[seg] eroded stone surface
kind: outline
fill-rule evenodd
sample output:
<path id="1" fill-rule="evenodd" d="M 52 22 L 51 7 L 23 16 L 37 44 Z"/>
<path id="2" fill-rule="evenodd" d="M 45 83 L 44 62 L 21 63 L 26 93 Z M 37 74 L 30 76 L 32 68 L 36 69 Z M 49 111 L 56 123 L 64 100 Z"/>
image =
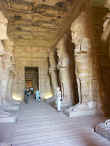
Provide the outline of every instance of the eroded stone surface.
<path id="1" fill-rule="evenodd" d="M 73 98 L 72 86 L 70 72 L 69 68 L 70 64 L 70 60 L 68 52 L 67 53 L 66 42 L 67 36 L 65 35 L 58 43 L 56 47 L 57 47 L 57 49 L 58 63 L 57 67 L 59 71 L 60 86 L 62 91 L 63 100 L 62 104 L 64 105 L 62 106 L 68 106 L 72 105 L 74 99 Z"/>
<path id="2" fill-rule="evenodd" d="M 75 22 L 74 21 L 71 27 L 72 35 L 72 41 L 75 45 L 75 51 L 74 49 L 75 59 L 75 71 L 77 79 L 78 88 L 79 94 L 79 101 L 82 103 L 88 103 L 86 102 L 91 101 L 96 99 L 99 97 L 95 97 L 98 95 L 94 93 L 97 93 L 98 89 L 97 90 L 96 85 L 94 88 L 95 83 L 97 86 L 97 80 L 95 76 L 94 76 L 92 63 L 89 55 L 89 51 L 92 47 L 91 40 L 92 39 L 87 36 L 86 27 L 87 24 L 86 23 L 87 19 L 86 12 L 82 12 L 82 14 L 77 18 Z"/>
<path id="3" fill-rule="evenodd" d="M 6 17 L 5 17 L 1 11 L 0 12 L 0 40 L 8 39 L 7 38 L 7 27 L 8 21 Z"/>
<path id="4" fill-rule="evenodd" d="M 108 139 L 109 141 L 110 139 L 110 119 L 109 119 L 104 122 L 97 124 L 97 126 L 95 128 L 95 132 L 96 132 L 102 136 Z"/>
<path id="5" fill-rule="evenodd" d="M 73 9 L 76 6 L 76 4 L 80 11 L 81 4 L 85 3 L 85 0 L 80 0 L 80 3 L 76 1 L 57 0 L 49 1 L 42 1 L 40 0 L 36 2 L 37 1 L 20 1 L 22 0 L 11 1 L 7 2 L 6 0 L 3 1 L 1 1 L 1 5 L 4 9 L 4 12 L 8 18 L 9 22 L 8 32 L 9 36 L 13 39 L 15 43 L 15 47 L 20 48 L 25 48 L 25 46 L 31 47 L 44 48 L 42 49 L 48 48 L 52 48 L 56 44 L 58 40 L 63 34 L 71 22 L 72 20 L 67 18 L 72 17 L 72 13 Z M 69 20 L 70 20 L 70 21 L 66 21 Z"/>

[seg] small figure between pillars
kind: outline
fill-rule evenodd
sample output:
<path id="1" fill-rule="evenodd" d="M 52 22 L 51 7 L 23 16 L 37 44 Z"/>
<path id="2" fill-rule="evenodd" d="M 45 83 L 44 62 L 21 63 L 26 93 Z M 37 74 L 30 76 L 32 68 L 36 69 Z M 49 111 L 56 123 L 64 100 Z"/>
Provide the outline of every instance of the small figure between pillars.
<path id="1" fill-rule="evenodd" d="M 61 108 L 62 96 L 61 92 L 60 87 L 57 87 L 56 92 L 56 99 L 57 111 L 61 111 Z"/>

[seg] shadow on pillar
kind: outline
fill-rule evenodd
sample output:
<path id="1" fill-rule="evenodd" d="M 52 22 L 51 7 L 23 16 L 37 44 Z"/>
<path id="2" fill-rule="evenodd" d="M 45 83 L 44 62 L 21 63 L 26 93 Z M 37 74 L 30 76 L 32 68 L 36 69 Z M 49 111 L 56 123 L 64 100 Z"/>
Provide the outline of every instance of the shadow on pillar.
<path id="1" fill-rule="evenodd" d="M 101 16 L 99 15 L 99 17 L 100 17 L 99 19 L 98 18 L 96 18 L 98 16 L 98 13 L 93 8 L 89 9 L 89 13 L 87 18 L 89 18 L 89 20 L 86 20 L 86 21 L 90 22 L 89 24 L 88 23 L 86 23 L 87 25 L 86 25 L 86 28 L 89 28 L 87 29 L 87 32 L 86 32 L 87 36 L 89 36 L 91 38 L 91 44 L 92 44 L 91 50 L 89 50 L 89 56 L 90 57 L 93 65 L 93 74 L 95 74 L 98 82 L 98 86 L 99 86 L 99 100 L 101 102 L 101 105 L 102 105 L 102 110 L 103 110 L 103 112 L 104 112 L 105 116 L 110 116 L 110 81 L 109 81 L 109 78 L 110 78 L 110 69 L 109 68 L 107 68 L 107 65 L 109 65 L 110 64 L 110 59 L 109 60 L 106 52 L 107 50 L 104 52 L 104 50 L 106 49 L 106 46 L 107 46 L 107 41 L 106 42 L 104 42 L 101 40 L 102 32 L 99 32 L 100 30 L 99 30 L 99 26 L 102 25 L 102 28 L 101 28 L 103 32 L 103 22 L 101 22 L 103 20 L 103 16 Z M 100 20 L 99 22 L 96 22 L 96 20 Z M 110 38 L 110 35 L 108 36 L 108 40 Z M 100 20 L 100 18 L 102 18 L 102 20 Z"/>
<path id="2" fill-rule="evenodd" d="M 56 70 L 56 75 L 58 83 L 59 88 L 61 84 L 60 81 L 59 74 L 59 70 L 57 68 Z M 56 51 L 55 52 L 55 57 L 54 55 L 55 59 L 56 64 L 58 64 L 58 56 Z M 56 48 L 55 48 L 55 50 L 58 50 Z"/>
<path id="3" fill-rule="evenodd" d="M 54 93 L 53 89 L 51 76 L 49 72 L 50 65 L 49 56 L 48 59 L 48 71 L 49 81 L 50 87 L 53 93 Z"/>
<path id="4" fill-rule="evenodd" d="M 69 72 L 71 84 L 73 99 L 72 98 L 73 103 L 71 104 L 77 104 L 79 101 L 78 88 L 76 79 L 75 70 L 75 62 L 74 53 L 75 45 L 72 43 L 71 32 L 68 32 L 67 37 L 65 44 L 67 49 L 66 50 L 70 60 L 69 68 Z"/>

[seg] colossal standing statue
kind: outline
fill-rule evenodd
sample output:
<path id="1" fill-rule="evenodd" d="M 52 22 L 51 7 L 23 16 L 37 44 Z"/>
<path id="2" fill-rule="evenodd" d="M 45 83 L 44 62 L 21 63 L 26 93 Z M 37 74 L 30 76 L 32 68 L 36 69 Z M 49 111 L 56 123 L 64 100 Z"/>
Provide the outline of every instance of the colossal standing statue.
<path id="1" fill-rule="evenodd" d="M 58 43 L 56 47 L 57 49 L 58 63 L 57 67 L 59 71 L 59 77 L 61 89 L 63 98 L 62 105 L 62 106 L 67 107 L 72 105 L 74 101 L 72 100 L 74 100 L 73 97 L 73 92 L 72 88 L 73 88 L 71 80 L 70 71 L 70 58 L 67 50 L 66 43 L 67 36 L 66 33 L 63 37 Z"/>
<path id="2" fill-rule="evenodd" d="M 77 116 L 88 115 L 92 115 L 97 113 L 97 100 L 99 97 L 99 90 L 97 78 L 94 68 L 92 56 L 90 56 L 90 52 L 93 46 L 92 45 L 92 40 L 91 42 L 92 37 L 88 35 L 88 33 L 87 31 L 91 31 L 90 28 L 87 29 L 88 24 L 87 26 L 88 15 L 86 11 L 84 11 L 80 13 L 80 14 L 74 22 L 73 22 L 71 26 L 71 30 L 72 42 L 73 42 L 75 46 L 74 53 L 75 67 L 75 71 L 77 82 L 78 91 L 79 99 L 79 104 L 76 105 L 70 108 L 66 111 L 68 115 L 72 117 Z"/>

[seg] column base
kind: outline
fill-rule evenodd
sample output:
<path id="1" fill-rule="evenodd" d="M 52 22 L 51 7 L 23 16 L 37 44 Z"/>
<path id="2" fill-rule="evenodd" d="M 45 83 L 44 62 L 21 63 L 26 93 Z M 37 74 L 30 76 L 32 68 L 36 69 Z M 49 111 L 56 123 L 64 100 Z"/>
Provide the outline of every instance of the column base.
<path id="1" fill-rule="evenodd" d="M 19 111 L 20 108 L 19 105 L 7 104 L 8 105 L 3 105 L 4 112 L 5 111 L 17 111 L 15 112 Z"/>
<path id="2" fill-rule="evenodd" d="M 21 102 L 16 100 L 10 99 L 12 100 L 7 100 L 7 102 L 8 102 L 15 105 L 20 105 L 21 103 Z"/>
<path id="3" fill-rule="evenodd" d="M 49 104 L 55 102 L 56 102 L 56 97 L 54 96 L 50 98 L 45 100 L 45 102 Z"/>
<path id="4" fill-rule="evenodd" d="M 15 123 L 16 121 L 16 116 L 11 113 L 7 112 L 5 112 L 1 107 L 0 110 L 0 123 Z"/>
<path id="5" fill-rule="evenodd" d="M 104 137 L 108 139 L 109 141 L 110 139 L 110 119 L 107 126 L 107 121 L 108 121 L 107 119 L 104 123 L 100 123 L 96 126 L 95 131 L 95 132 Z"/>
<path id="6" fill-rule="evenodd" d="M 3 101 L 3 104 L 1 105 L 4 111 L 17 111 L 15 112 L 19 111 L 20 107 L 19 105 L 11 103 L 12 102 Z"/>
<path id="7" fill-rule="evenodd" d="M 61 107 L 64 109 L 70 108 L 73 104 L 72 105 L 72 100 L 67 101 L 65 100 L 64 99 L 61 103 Z"/>
<path id="8" fill-rule="evenodd" d="M 95 115 L 100 113 L 98 109 L 96 107 L 96 102 L 89 102 L 86 104 L 78 104 L 74 106 L 69 108 L 70 109 L 65 110 L 65 114 L 71 118 L 72 117 L 77 117 L 84 116 Z"/>

